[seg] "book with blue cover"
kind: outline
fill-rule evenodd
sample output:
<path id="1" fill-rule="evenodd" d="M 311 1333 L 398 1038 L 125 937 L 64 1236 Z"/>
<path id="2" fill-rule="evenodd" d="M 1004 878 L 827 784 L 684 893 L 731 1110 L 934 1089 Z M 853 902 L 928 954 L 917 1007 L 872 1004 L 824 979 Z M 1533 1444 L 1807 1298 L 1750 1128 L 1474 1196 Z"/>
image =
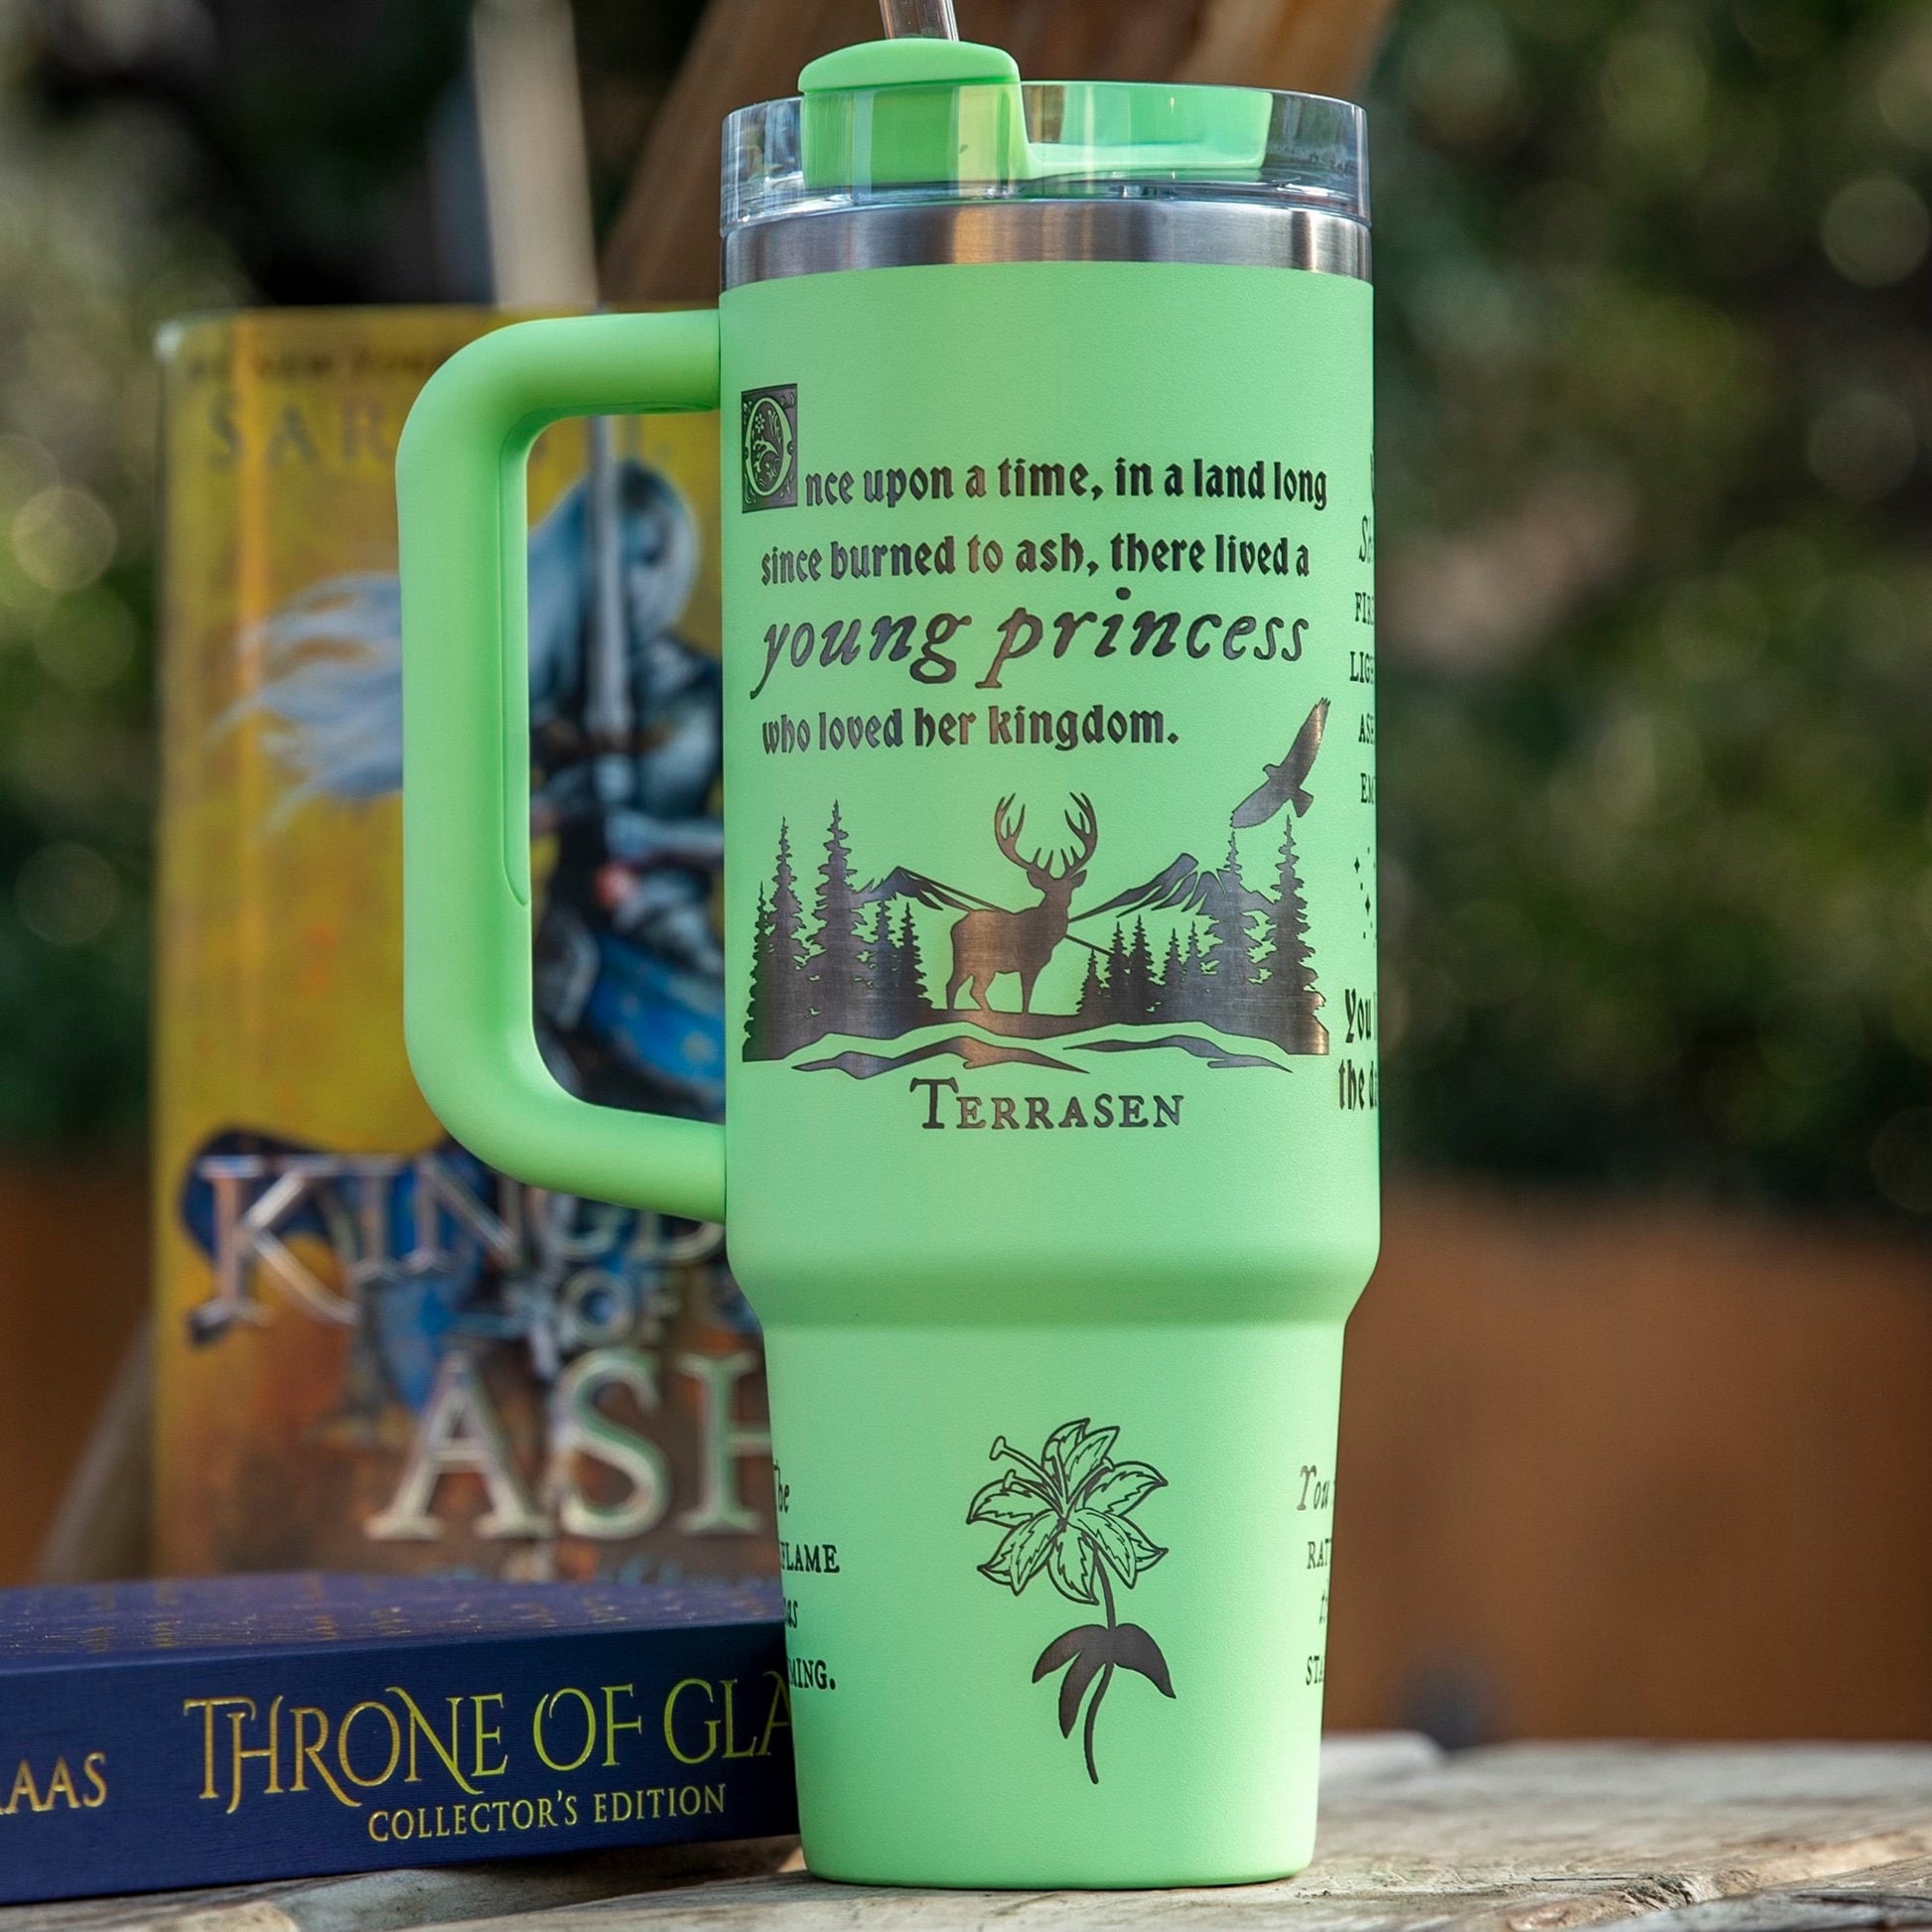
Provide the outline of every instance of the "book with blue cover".
<path id="1" fill-rule="evenodd" d="M 0 1591 L 0 1903 L 645 1844 L 767 1836 L 796 1830 L 780 1595 L 773 1587 L 580 1586 L 306 1574 Z"/>

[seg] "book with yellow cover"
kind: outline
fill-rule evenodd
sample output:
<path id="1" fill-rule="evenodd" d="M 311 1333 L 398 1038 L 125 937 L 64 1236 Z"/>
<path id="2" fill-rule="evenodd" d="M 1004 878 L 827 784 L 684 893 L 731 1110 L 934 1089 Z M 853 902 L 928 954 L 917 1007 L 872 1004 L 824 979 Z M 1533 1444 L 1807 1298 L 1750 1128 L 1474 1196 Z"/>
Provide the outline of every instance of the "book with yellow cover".
<path id="1" fill-rule="evenodd" d="M 155 1150 L 158 1300 L 157 1554 L 164 1573 L 308 1567 L 668 1581 L 769 1575 L 775 1567 L 762 1363 L 757 1327 L 725 1265 L 719 1230 L 522 1187 L 488 1171 L 441 1132 L 410 1079 L 401 1034 L 400 691 L 393 457 L 403 418 L 429 372 L 500 315 L 444 309 L 247 314 L 180 324 L 165 335 L 164 722 Z M 560 425 L 538 443 L 529 481 L 534 873 L 542 896 L 533 972 L 542 1050 L 567 1085 L 600 1100 L 709 1118 L 722 1107 L 716 418 L 691 416 Z"/>

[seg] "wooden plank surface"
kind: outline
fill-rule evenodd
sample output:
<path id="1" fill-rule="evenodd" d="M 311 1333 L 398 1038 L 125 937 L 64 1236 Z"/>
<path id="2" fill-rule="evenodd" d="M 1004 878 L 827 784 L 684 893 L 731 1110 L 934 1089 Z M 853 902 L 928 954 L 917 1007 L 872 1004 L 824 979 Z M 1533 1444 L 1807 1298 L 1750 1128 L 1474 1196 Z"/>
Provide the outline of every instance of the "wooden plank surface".
<path id="1" fill-rule="evenodd" d="M 1043 1932 L 1082 1932 L 1131 1924 L 1202 1932 L 1560 1932 L 1588 1925 L 1637 1924 L 1647 1932 L 1779 1932 L 1932 1923 L 1932 1746 L 1516 1745 L 1441 1759 L 1419 1739 L 1351 1741 L 1324 1763 L 1323 1821 L 1315 1865 L 1287 1884 L 1159 1893 L 980 1893 L 872 1889 L 824 1883 L 793 1867 L 788 1840 L 678 1853 L 609 1855 L 438 1872 L 409 1872 L 0 1912 L 0 1932 L 387 1932 L 462 1925 L 469 1932 L 722 1932 L 753 1927 L 808 1932 L 942 1932 L 1021 1919 Z"/>
<path id="2" fill-rule="evenodd" d="M 1854 1928 L 1932 1927 L 1932 1860 L 1916 1859 L 1890 1863 L 1824 1881 L 1808 1882 L 1668 1909 L 1641 1920 L 1643 1932 L 1853 1932 Z"/>
<path id="3" fill-rule="evenodd" d="M 609 1851 L 546 1859 L 278 1881 L 136 1896 L 0 1908 L 3 1932 L 410 1932 L 475 1920 L 521 1926 L 525 1918 L 581 1902 L 619 1897 L 635 1900 L 661 1886 L 696 1890 L 796 1863 L 797 1840 L 784 1838 L 706 1846 Z"/>

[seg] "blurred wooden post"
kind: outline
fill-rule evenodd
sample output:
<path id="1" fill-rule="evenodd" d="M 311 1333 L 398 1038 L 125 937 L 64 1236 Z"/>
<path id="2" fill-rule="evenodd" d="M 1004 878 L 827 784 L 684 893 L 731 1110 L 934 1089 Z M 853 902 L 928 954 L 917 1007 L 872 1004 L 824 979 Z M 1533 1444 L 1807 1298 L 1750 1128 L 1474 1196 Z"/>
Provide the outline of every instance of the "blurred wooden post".
<path id="1" fill-rule="evenodd" d="M 571 15 L 567 0 L 482 0 L 472 15 L 471 42 L 494 300 L 506 308 L 592 307 L 597 299 L 589 173 Z"/>
<path id="2" fill-rule="evenodd" d="M 711 301 L 717 293 L 719 240 L 717 225 L 720 127 L 727 112 L 739 106 L 795 91 L 797 74 L 806 62 L 836 47 L 876 36 L 881 29 L 875 0 L 711 0 L 675 83 L 658 114 L 606 250 L 603 281 L 606 298 L 619 303 Z M 1381 39 L 1394 0 L 959 0 L 961 34 L 1010 48 L 1026 76 L 1044 78 L 1165 79 L 1283 87 L 1347 96 L 1359 88 Z"/>

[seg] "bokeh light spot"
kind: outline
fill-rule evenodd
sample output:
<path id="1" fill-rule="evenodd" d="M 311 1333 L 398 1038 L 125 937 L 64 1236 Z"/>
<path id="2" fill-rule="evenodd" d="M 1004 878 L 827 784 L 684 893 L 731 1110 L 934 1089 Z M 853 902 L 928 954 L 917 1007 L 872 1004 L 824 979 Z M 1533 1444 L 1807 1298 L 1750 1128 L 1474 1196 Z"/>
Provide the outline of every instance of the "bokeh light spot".
<path id="1" fill-rule="evenodd" d="M 94 849 L 74 842 L 58 842 L 42 847 L 29 858 L 16 880 L 15 900 L 23 925 L 50 944 L 66 947 L 83 946 L 100 937 L 112 923 L 121 903 L 121 887 L 112 866 Z"/>
<path id="2" fill-rule="evenodd" d="M 1871 501 L 1888 493 L 1907 481 L 1915 466 L 1918 452 L 1917 430 L 1910 412 L 1896 397 L 1877 389 L 1854 389 L 1831 400 L 1814 416 L 1807 439 L 1806 457 L 1813 472 L 1832 492 L 1853 501 Z"/>
<path id="3" fill-rule="evenodd" d="M 1932 241 L 1932 216 L 1917 190 L 1893 175 L 1875 175 L 1851 183 L 1837 192 L 1825 207 L 1820 236 L 1828 259 L 1843 278 L 1861 287 L 1876 288 L 1894 285 L 1918 267 Z"/>
<path id="4" fill-rule="evenodd" d="M 1914 1214 L 1932 1213 L 1932 1108 L 1912 1107 L 1893 1115 L 1878 1131 L 1871 1144 L 1869 1158 L 1872 1174 L 1883 1196 L 1900 1208 Z"/>
<path id="5" fill-rule="evenodd" d="M 113 559 L 117 538 L 114 521 L 100 501 L 88 491 L 69 485 L 56 484 L 39 490 L 22 505 L 13 518 L 11 536 L 16 557 L 25 576 L 45 590 L 61 593 L 81 589 L 95 581 Z"/>
<path id="6" fill-rule="evenodd" d="M 102 691 L 116 682 L 129 668 L 135 653 L 136 627 L 133 616 L 119 599 L 98 590 L 62 600 L 49 611 L 35 637 L 35 652 L 45 671 L 71 690 L 83 695 Z"/>

